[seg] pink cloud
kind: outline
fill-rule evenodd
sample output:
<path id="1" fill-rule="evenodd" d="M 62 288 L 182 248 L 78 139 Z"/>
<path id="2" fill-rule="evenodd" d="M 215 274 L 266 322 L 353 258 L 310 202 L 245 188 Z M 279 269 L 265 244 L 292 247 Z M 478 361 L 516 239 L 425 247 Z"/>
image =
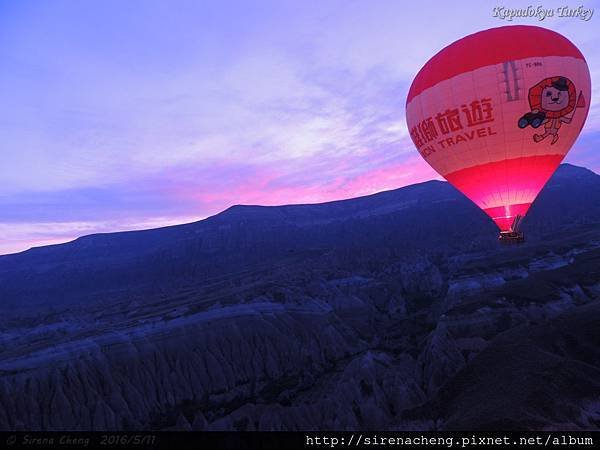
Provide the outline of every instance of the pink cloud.
<path id="1" fill-rule="evenodd" d="M 311 169 L 311 164 L 307 163 L 300 172 L 281 166 L 254 167 L 235 170 L 230 167 L 224 166 L 212 168 L 209 174 L 198 174 L 196 179 L 188 179 L 184 182 L 170 185 L 166 188 L 168 195 L 185 202 L 192 200 L 214 213 L 235 204 L 249 204 L 276 205 L 298 203 L 316 203 L 355 197 L 392 189 L 441 177 L 418 156 L 411 155 L 403 161 L 390 163 L 382 161 L 377 165 L 360 170 L 361 158 L 341 158 L 316 172 Z"/>

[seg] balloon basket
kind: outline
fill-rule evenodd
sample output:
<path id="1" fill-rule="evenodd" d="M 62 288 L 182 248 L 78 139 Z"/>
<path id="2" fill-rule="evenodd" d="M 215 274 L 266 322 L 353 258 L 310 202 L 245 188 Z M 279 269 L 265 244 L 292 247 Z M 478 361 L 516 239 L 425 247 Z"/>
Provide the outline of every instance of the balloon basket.
<path id="1" fill-rule="evenodd" d="M 501 231 L 498 239 L 501 243 L 508 244 L 513 244 L 520 243 L 524 242 L 524 236 L 523 232 L 515 231 Z"/>

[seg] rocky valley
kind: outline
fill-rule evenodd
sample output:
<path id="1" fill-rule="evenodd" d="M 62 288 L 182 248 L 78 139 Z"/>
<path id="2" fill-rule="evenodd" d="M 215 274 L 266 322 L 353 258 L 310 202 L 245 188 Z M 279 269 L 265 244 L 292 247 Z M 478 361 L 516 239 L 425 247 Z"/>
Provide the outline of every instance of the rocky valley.
<path id="1" fill-rule="evenodd" d="M 493 222 L 446 182 L 434 181 L 360 198 L 322 204 L 273 207 L 236 206 L 201 222 L 154 230 L 86 236 L 73 242 L 0 257 L 0 430 L 70 430 L 297 430 L 600 429 L 600 175 L 579 167 L 562 165 L 538 198 L 524 222 L 525 244 L 500 245 Z"/>

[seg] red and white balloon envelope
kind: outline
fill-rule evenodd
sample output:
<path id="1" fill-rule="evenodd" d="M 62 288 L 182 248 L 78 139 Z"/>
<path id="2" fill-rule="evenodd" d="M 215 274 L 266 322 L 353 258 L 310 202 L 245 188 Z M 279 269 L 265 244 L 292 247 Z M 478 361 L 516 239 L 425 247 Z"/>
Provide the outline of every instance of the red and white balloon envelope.
<path id="1" fill-rule="evenodd" d="M 535 198 L 569 151 L 583 127 L 589 108 L 591 85 L 589 70 L 583 55 L 569 40 L 554 31 L 534 26 L 508 26 L 486 30 L 467 36 L 446 47 L 429 60 L 416 76 L 409 90 L 406 106 L 407 125 L 414 144 L 424 159 L 440 174 L 490 216 L 502 232 L 511 232 L 516 221 L 525 216 Z"/>

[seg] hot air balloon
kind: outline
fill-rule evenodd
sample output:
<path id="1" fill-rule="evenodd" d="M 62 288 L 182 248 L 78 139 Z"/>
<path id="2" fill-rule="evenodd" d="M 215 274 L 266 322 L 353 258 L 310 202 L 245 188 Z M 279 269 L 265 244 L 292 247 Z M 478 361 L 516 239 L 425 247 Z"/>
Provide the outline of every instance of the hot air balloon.
<path id="1" fill-rule="evenodd" d="M 569 151 L 583 127 L 588 112 L 591 87 L 589 70 L 581 52 L 565 37 L 553 31 L 539 27 L 518 25 L 489 29 L 465 37 L 444 48 L 429 60 L 417 74 L 409 90 L 406 105 L 406 119 L 411 138 L 422 157 L 440 174 L 484 211 L 500 227 L 500 240 L 523 240 L 517 227 L 540 191 Z"/>

